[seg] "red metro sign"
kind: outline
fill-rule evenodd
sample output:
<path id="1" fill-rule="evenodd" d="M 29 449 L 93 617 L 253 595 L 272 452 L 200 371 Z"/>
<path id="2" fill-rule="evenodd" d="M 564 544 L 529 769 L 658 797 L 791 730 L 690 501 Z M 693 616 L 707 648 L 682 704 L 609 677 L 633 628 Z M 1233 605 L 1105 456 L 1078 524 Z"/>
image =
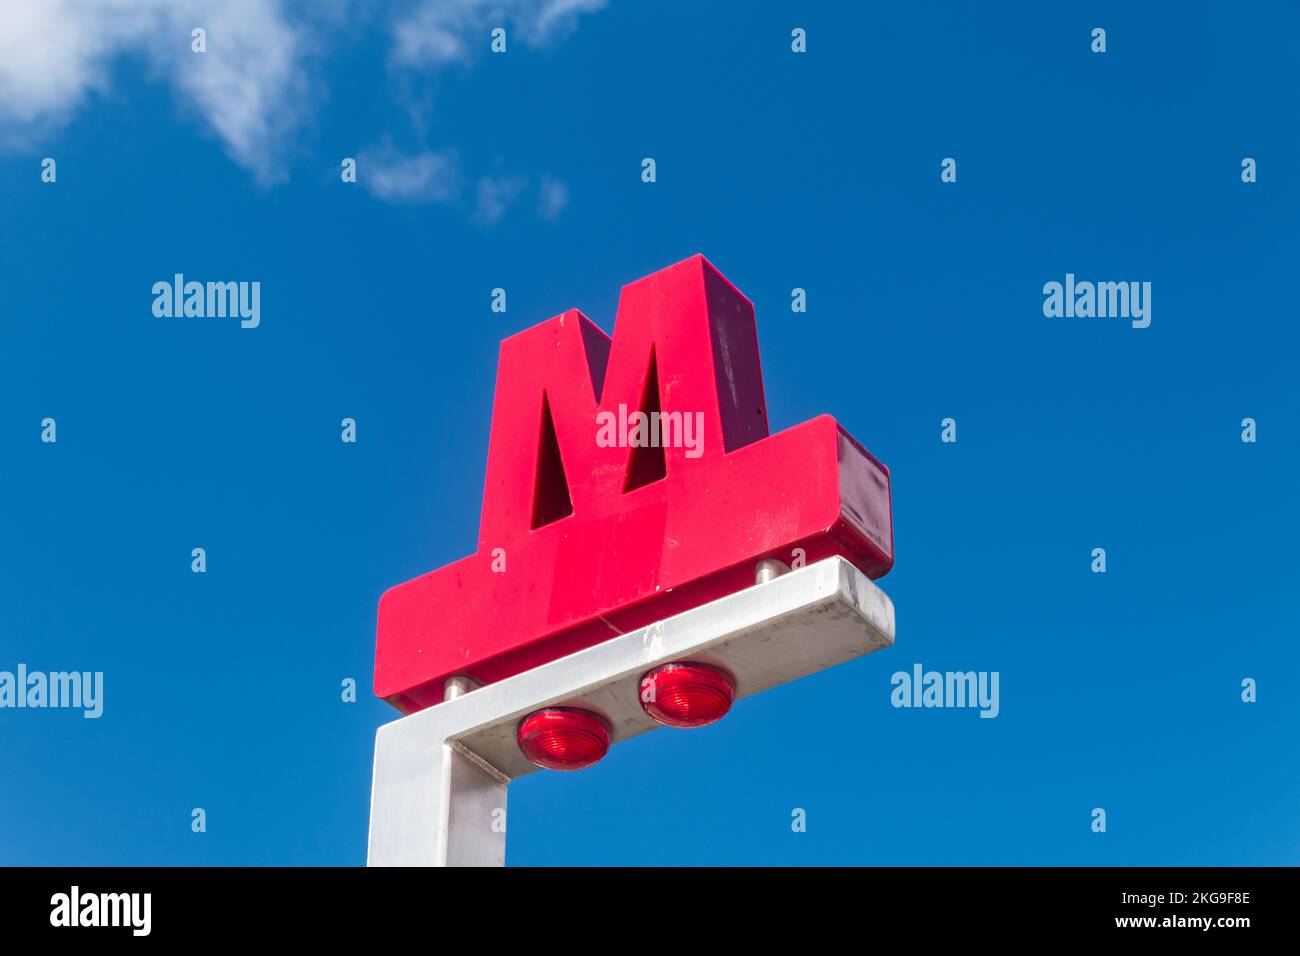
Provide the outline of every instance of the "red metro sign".
<path id="1" fill-rule="evenodd" d="M 482 684 L 494 682 L 751 586 L 756 562 L 769 557 L 788 563 L 799 548 L 808 563 L 839 554 L 873 579 L 885 575 L 894 563 L 889 472 L 827 414 L 769 436 L 753 305 L 698 254 L 623 287 L 612 340 L 575 309 L 505 339 L 501 345 L 477 553 L 386 591 L 379 606 L 374 690 L 404 714 L 440 703 L 447 678 L 464 675 Z"/>

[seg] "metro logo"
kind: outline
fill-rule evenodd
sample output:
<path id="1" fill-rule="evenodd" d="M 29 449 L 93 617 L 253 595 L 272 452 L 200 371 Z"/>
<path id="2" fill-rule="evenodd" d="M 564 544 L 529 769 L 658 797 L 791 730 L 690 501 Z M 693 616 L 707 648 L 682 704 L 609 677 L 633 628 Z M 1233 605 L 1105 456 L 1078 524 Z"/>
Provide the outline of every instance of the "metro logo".
<path id="1" fill-rule="evenodd" d="M 839 554 L 876 579 L 894 563 L 888 471 L 826 415 L 769 437 L 752 304 L 698 254 L 623 288 L 612 340 L 575 309 L 502 341 L 477 554 L 388 590 L 380 600 L 374 692 L 407 714 L 442 701 L 445 679 L 464 674 L 481 683 L 496 681 L 754 584 L 755 562 L 770 557 L 789 563 L 794 548 L 803 548 L 808 562 Z M 703 417 L 698 447 L 625 447 L 597 440 L 600 423 L 621 406 L 670 422 Z M 493 553 L 505 554 L 506 571 L 493 572 Z"/>

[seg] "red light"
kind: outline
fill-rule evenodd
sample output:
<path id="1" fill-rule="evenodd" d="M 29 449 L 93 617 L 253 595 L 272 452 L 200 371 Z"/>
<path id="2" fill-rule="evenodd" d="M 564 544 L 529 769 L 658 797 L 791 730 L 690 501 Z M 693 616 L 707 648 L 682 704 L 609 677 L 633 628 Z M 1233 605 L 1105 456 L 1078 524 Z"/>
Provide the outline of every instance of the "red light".
<path id="1" fill-rule="evenodd" d="M 641 702 L 644 710 L 654 719 L 669 726 L 688 728 L 705 726 L 722 718 L 729 710 L 735 695 L 735 684 L 733 678 L 720 668 L 698 663 L 669 663 L 656 668 L 645 675 L 641 683 Z"/>
<path id="2" fill-rule="evenodd" d="M 548 708 L 531 714 L 519 723 L 517 735 L 518 746 L 525 757 L 540 767 L 557 770 L 578 770 L 595 764 L 607 753 L 611 738 L 611 728 L 603 718 L 592 712 L 574 708 Z"/>

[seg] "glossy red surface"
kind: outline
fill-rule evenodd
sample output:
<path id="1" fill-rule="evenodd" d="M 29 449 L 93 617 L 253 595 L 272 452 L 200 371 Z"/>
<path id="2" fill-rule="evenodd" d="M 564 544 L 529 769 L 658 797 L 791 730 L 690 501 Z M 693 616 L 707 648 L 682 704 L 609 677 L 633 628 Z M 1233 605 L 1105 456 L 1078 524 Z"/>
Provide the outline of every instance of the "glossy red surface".
<path id="1" fill-rule="evenodd" d="M 624 287 L 612 340 L 575 309 L 510 337 L 501 344 L 478 547 L 475 554 L 390 589 L 380 599 L 374 691 L 404 713 L 441 702 L 445 678 L 461 673 L 488 684 L 754 584 L 754 563 L 769 556 L 790 564 L 839 554 L 873 578 L 883 576 L 894 563 L 889 472 L 827 415 L 769 436 L 753 306 L 701 256 L 694 256 Z M 637 411 L 674 415 L 702 426 L 694 435 L 679 428 L 668 447 L 629 447 L 604 441 Z"/>

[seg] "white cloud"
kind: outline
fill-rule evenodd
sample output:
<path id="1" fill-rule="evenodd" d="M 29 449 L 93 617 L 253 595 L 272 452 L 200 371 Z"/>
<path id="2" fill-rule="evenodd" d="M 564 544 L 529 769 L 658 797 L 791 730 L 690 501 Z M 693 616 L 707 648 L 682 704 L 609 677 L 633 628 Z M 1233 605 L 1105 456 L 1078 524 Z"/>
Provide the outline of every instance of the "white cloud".
<path id="1" fill-rule="evenodd" d="M 455 200 L 460 193 L 460 178 L 454 154 L 449 151 L 426 151 L 406 155 L 386 145 L 375 149 L 363 151 L 357 158 L 357 179 L 366 189 L 379 198 L 392 203 L 421 203 L 434 202 L 447 203 Z"/>
<path id="2" fill-rule="evenodd" d="M 111 95 L 113 72 L 122 63 L 144 62 L 151 76 L 169 83 L 182 107 L 216 135 L 232 158 L 264 183 L 283 180 L 295 134 L 325 94 L 313 95 L 323 83 L 309 81 L 309 60 L 319 52 L 317 37 L 345 38 L 376 22 L 392 24 L 391 64 L 407 79 L 421 83 L 424 74 L 487 52 L 491 27 L 506 26 L 511 45 L 543 46 L 571 34 L 582 14 L 603 8 L 607 0 L 407 0 L 391 20 L 380 0 L 0 0 L 0 145 L 24 147 L 53 135 L 101 96 Z M 462 187 L 454 150 L 425 150 L 403 154 L 384 144 L 359 154 L 358 179 L 376 196 L 390 202 L 455 202 Z M 483 177 L 477 183 L 476 218 L 489 223 L 500 219 L 532 177 Z M 543 177 L 539 190 L 538 214 L 553 219 L 568 201 L 565 184 Z M 191 51 L 191 31 L 198 26 L 206 31 L 206 53 Z"/>
<path id="3" fill-rule="evenodd" d="M 538 207 L 538 215 L 549 221 L 553 221 L 558 218 L 568 204 L 568 188 L 564 182 L 545 175 L 541 178 L 539 186 Z"/>
<path id="4" fill-rule="evenodd" d="M 602 9 L 608 0 L 414 0 L 392 23 L 393 42 L 389 62 L 400 82 L 421 82 L 426 74 L 438 72 L 454 64 L 467 64 L 488 53 L 493 28 L 507 28 L 507 51 L 515 44 L 538 47 L 557 42 L 574 31 L 582 14 Z M 537 215 L 554 221 L 568 204 L 568 188 L 563 182 L 548 176 L 482 175 L 476 182 L 472 218 L 485 225 L 497 224 L 533 181 L 537 181 Z M 432 92 L 427 88 L 412 97 L 408 87 L 407 96 L 414 126 L 423 135 L 428 125 L 428 113 L 432 106 Z M 371 185 L 372 191 L 391 202 L 428 201 L 422 190 L 380 190 Z M 359 167 L 358 179 L 364 175 Z"/>
<path id="5" fill-rule="evenodd" d="M 475 217 L 478 221 L 490 225 L 499 221 L 524 188 L 525 180 L 517 176 L 498 177 L 484 176 L 478 182 Z"/>
<path id="6" fill-rule="evenodd" d="M 436 203 L 465 207 L 461 200 L 465 185 L 454 150 L 404 153 L 386 143 L 378 148 L 364 151 L 357 156 L 357 179 L 373 196 L 395 205 L 416 205 Z M 478 178 L 470 194 L 472 204 L 471 219 L 483 225 L 495 225 L 534 184 L 534 177 L 522 175 L 485 175 Z M 536 180 L 537 198 L 537 215 L 553 222 L 567 205 L 568 194 L 567 185 L 548 175 Z"/>
<path id="7" fill-rule="evenodd" d="M 530 46 L 542 46 L 562 39 L 573 31 L 581 14 L 598 10 L 605 6 L 607 0 L 423 0 L 397 21 L 393 29 L 394 43 L 391 58 L 395 66 L 437 69 L 452 63 L 468 62 L 476 52 L 487 52 L 491 29 L 499 26 L 507 29 L 507 50 L 511 41 L 518 41 Z"/>
<path id="8" fill-rule="evenodd" d="M 31 123 L 46 117 L 63 118 L 83 101 L 87 91 L 106 88 L 108 60 L 122 47 L 136 43 L 156 25 L 162 4 L 110 2 L 95 6 L 70 0 L 13 0 L 0 6 L 0 118 L 12 123 Z"/>
<path id="9" fill-rule="evenodd" d="M 277 166 L 283 136 L 298 125 L 307 85 L 300 59 L 299 32 L 280 17 L 275 0 L 227 0 L 215 3 L 199 24 L 207 31 L 207 54 L 195 54 L 185 48 L 171 69 L 176 83 L 224 141 L 233 158 L 266 179 L 281 179 Z"/>
<path id="10" fill-rule="evenodd" d="M 278 153 L 288 132 L 296 125 L 306 90 L 299 29 L 285 20 L 278 0 L 5 0 L 0 5 L 0 121 L 6 135 L 21 142 L 66 124 L 94 93 L 108 92 L 113 63 L 126 54 L 142 54 L 152 71 L 167 80 L 220 138 L 231 156 L 265 182 L 282 178 Z M 191 31 L 198 26 L 207 31 L 207 53 L 191 52 Z"/>

